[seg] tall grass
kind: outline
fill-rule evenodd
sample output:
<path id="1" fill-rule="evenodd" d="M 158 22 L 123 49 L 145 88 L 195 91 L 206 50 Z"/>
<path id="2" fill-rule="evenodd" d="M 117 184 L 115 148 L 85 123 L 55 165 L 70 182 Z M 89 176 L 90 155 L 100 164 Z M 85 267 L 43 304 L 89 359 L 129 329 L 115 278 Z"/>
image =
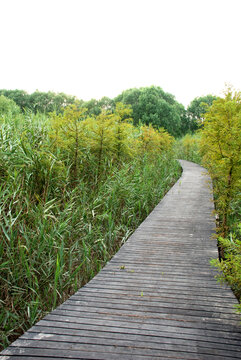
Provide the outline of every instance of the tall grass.
<path id="1" fill-rule="evenodd" d="M 0 345 L 2 349 L 30 327 L 45 314 L 62 302 L 93 277 L 113 255 L 133 231 L 145 218 L 180 175 L 180 167 L 172 154 L 167 152 L 154 156 L 145 155 L 116 165 L 108 159 L 102 165 L 103 171 L 98 182 L 96 176 L 96 164 L 93 157 L 87 151 L 81 169 L 81 175 L 73 187 L 71 175 L 71 161 L 66 150 L 64 156 L 54 149 L 48 134 L 48 118 L 30 113 L 13 118 L 8 117 L 1 119 L 0 142 L 0 189 L 1 193 L 0 208 L 0 291 L 1 295 L 0 306 Z"/>
<path id="2" fill-rule="evenodd" d="M 200 136 L 198 134 L 192 135 L 188 134 L 183 137 L 183 138 L 176 140 L 175 145 L 175 150 L 177 158 L 194 162 L 198 164 L 201 164 L 202 159 L 200 154 L 199 147 Z"/>

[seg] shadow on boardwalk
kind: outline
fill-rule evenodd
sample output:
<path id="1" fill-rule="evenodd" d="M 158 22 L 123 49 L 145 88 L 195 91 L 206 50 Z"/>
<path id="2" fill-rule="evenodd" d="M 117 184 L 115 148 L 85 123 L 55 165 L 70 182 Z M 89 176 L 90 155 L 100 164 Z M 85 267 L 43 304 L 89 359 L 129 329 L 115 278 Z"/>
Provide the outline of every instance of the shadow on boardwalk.
<path id="1" fill-rule="evenodd" d="M 3 352 L 0 359 L 38 360 L 69 359 L 201 359 L 205 360 L 232 359 L 241 359 L 241 329 L 238 316 L 234 314 L 233 307 L 237 302 L 231 290 L 216 283 L 214 270 L 209 265 L 209 259 L 218 257 L 216 241 L 210 239 L 215 230 L 215 223 L 212 216 L 213 204 L 211 200 L 212 194 L 207 184 L 208 178 L 204 174 L 205 170 L 198 165 L 182 160 L 183 175 L 171 190 L 114 257 L 96 277 L 63 304 L 39 322 Z"/>

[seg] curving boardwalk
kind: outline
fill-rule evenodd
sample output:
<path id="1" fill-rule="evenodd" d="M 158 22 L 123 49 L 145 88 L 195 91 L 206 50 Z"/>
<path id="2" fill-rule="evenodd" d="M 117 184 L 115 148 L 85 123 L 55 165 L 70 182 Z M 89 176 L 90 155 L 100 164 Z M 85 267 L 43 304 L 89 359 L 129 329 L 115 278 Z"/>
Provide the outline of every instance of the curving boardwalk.
<path id="1" fill-rule="evenodd" d="M 160 359 L 201 359 L 206 360 L 241 359 L 241 327 L 238 316 L 233 312 L 233 305 L 238 303 L 230 289 L 219 285 L 214 278 L 215 272 L 209 265 L 210 258 L 217 258 L 216 240 L 209 240 L 214 232 L 215 224 L 212 214 L 213 206 L 211 199 L 212 194 L 207 184 L 208 177 L 203 175 L 204 169 L 197 165 L 186 161 L 181 161 L 183 168 L 183 175 L 171 190 L 114 257 L 97 276 L 68 300 L 39 322 L 3 352 L 0 359 L 26 360 L 87 359 L 129 360 Z"/>

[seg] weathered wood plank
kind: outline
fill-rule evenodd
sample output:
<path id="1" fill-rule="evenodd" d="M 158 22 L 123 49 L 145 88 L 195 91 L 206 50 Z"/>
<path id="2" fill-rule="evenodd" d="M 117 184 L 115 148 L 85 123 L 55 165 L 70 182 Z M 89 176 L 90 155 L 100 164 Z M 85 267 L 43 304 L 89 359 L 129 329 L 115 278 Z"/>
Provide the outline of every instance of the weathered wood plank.
<path id="1" fill-rule="evenodd" d="M 186 343 L 187 339 L 191 341 L 202 341 L 204 347 L 213 347 L 215 342 L 219 348 L 223 348 L 227 349 L 227 345 L 235 345 L 231 349 L 235 350 L 235 346 L 240 345 L 238 341 L 234 340 L 227 340 L 227 344 L 223 345 L 223 340 L 219 337 L 211 336 L 212 332 L 209 333 L 209 336 L 205 335 L 197 334 L 193 335 L 191 328 L 188 334 L 185 333 L 169 332 L 165 330 L 161 331 L 145 330 L 137 328 L 125 327 L 118 327 L 112 326 L 110 331 L 104 327 L 101 327 L 96 325 L 88 326 L 90 324 L 68 324 L 68 326 L 62 322 L 56 322 L 54 323 L 50 321 L 42 320 L 42 322 L 35 326 L 30 329 L 29 333 L 33 333 L 60 334 L 70 335 L 77 336 L 93 336 L 98 332 L 98 337 L 103 337 L 123 339 L 128 335 L 128 339 L 136 339 L 137 336 L 139 341 L 145 342 L 146 341 L 150 342 L 152 341 L 157 342 L 162 341 L 162 338 L 168 339 L 164 341 L 168 341 L 171 338 L 177 339 L 181 343 Z"/>
<path id="2" fill-rule="evenodd" d="M 218 272 L 210 267 L 209 260 L 218 256 L 216 240 L 210 238 L 215 234 L 215 222 L 212 216 L 213 204 L 211 200 L 211 191 L 208 187 L 208 179 L 204 174 L 204 169 L 193 163 L 182 161 L 183 173 L 181 178 L 106 266 L 97 276 L 68 300 L 47 316 L 1 353 L 0 359 L 36 360 L 71 359 L 127 360 L 162 359 L 204 360 L 241 359 L 241 328 L 238 317 L 233 311 L 233 307 L 237 302 L 229 287 L 218 284 L 214 277 Z"/>
<path id="3" fill-rule="evenodd" d="M 182 321 L 174 320 L 167 320 L 163 319 L 160 322 L 158 319 L 146 318 L 145 319 L 135 318 L 129 319 L 128 317 L 120 316 L 107 316 L 104 318 L 98 314 L 95 316 L 90 316 L 92 315 L 83 313 L 83 315 L 78 317 L 65 316 L 56 314 L 55 315 L 51 314 L 41 321 L 50 321 L 58 327 L 61 322 L 68 328 L 73 326 L 78 327 L 83 325 L 92 327 L 97 325 L 101 327 L 100 331 L 112 331 L 112 327 L 124 328 L 128 334 L 129 329 L 135 329 L 142 330 L 148 333 L 151 331 L 159 333 L 163 331 L 170 335 L 170 333 L 200 335 L 213 338 L 225 339 L 224 344 L 227 340 L 240 342 L 240 330 L 234 327 L 232 328 L 229 323 L 218 328 L 214 322 L 214 324 L 206 323 L 204 319 L 203 325 L 194 321 L 186 321 L 184 324 Z"/>
<path id="4" fill-rule="evenodd" d="M 218 356 L 222 356 L 225 359 L 235 358 L 238 359 L 238 355 L 236 351 L 228 351 L 216 349 L 203 348 L 199 345 L 193 347 L 183 346 L 175 344 L 160 343 L 159 348 L 154 348 L 154 344 L 151 349 L 144 346 L 137 347 L 134 342 L 130 343 L 127 339 L 124 343 L 116 345 L 112 345 L 105 341 L 96 344 L 94 339 L 92 343 L 90 338 L 81 338 L 76 344 L 71 338 L 71 341 L 66 340 L 62 342 L 51 341 L 41 339 L 37 340 L 31 340 L 19 339 L 8 349 L 17 355 L 22 355 L 22 348 L 27 349 L 29 355 L 33 355 L 40 350 L 39 354 L 37 355 L 46 353 L 47 357 L 49 353 L 57 355 L 64 356 L 68 358 L 72 358 L 72 356 L 82 358 L 83 351 L 85 354 L 91 353 L 95 355 L 94 359 L 98 359 L 104 352 L 105 356 L 104 358 L 111 359 L 114 354 L 132 356 L 138 355 L 143 357 L 143 350 L 146 357 L 169 358 L 176 358 L 178 356 L 184 359 L 200 359 L 200 356 L 204 357 L 208 359 L 208 355 L 212 355 L 213 359 L 218 359 Z"/>

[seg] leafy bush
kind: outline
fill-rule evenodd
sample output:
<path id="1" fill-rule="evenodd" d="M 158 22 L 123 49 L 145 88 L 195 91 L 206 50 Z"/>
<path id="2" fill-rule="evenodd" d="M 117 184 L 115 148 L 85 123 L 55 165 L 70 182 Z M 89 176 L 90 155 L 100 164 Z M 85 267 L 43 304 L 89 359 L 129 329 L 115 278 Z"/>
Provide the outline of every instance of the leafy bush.
<path id="1" fill-rule="evenodd" d="M 0 118 L 4 116 L 5 115 L 10 115 L 14 116 L 20 113 L 20 109 L 18 105 L 12 100 L 2 95 L 0 95 Z"/>
<path id="2" fill-rule="evenodd" d="M 221 225 L 220 229 L 225 238 L 229 229 L 228 222 L 228 218 L 232 211 L 231 205 L 234 199 L 236 199 L 240 196 L 241 186 L 240 174 L 241 170 L 240 152 L 241 146 L 241 93 L 237 92 L 233 93 L 231 89 L 226 89 L 225 98 L 220 98 L 214 102 L 205 115 L 204 126 L 201 136 L 201 141 L 200 146 L 204 164 L 208 169 L 214 183 L 215 201 L 216 208 L 220 215 Z"/>
<path id="3" fill-rule="evenodd" d="M 229 234 L 228 238 L 219 237 L 219 244 L 223 247 L 224 251 L 224 258 L 220 260 L 214 260 L 210 263 L 218 268 L 222 272 L 218 276 L 219 282 L 228 282 L 232 288 L 233 292 L 239 300 L 241 297 L 241 223 L 239 223 L 235 232 Z M 241 314 L 241 304 L 237 305 L 237 309 Z"/>
<path id="4" fill-rule="evenodd" d="M 232 89 L 227 88 L 223 97 L 215 100 L 204 116 L 203 128 L 201 132 L 201 139 L 200 146 L 204 164 L 207 168 L 213 181 L 215 207 L 219 216 L 218 231 L 219 236 L 218 243 L 220 252 L 221 262 L 217 261 L 213 263 L 223 272 L 220 276 L 220 280 L 226 280 L 231 286 L 238 299 L 240 300 L 241 294 L 241 253 L 240 230 L 241 214 L 240 210 L 241 198 L 241 179 L 240 181 L 241 167 L 240 154 L 241 148 L 241 93 L 232 91 Z"/>
<path id="5" fill-rule="evenodd" d="M 201 158 L 199 150 L 200 137 L 197 134 L 193 135 L 187 134 L 182 138 L 176 141 L 175 147 L 176 155 L 178 158 L 194 162 L 200 164 L 201 162 Z"/>

